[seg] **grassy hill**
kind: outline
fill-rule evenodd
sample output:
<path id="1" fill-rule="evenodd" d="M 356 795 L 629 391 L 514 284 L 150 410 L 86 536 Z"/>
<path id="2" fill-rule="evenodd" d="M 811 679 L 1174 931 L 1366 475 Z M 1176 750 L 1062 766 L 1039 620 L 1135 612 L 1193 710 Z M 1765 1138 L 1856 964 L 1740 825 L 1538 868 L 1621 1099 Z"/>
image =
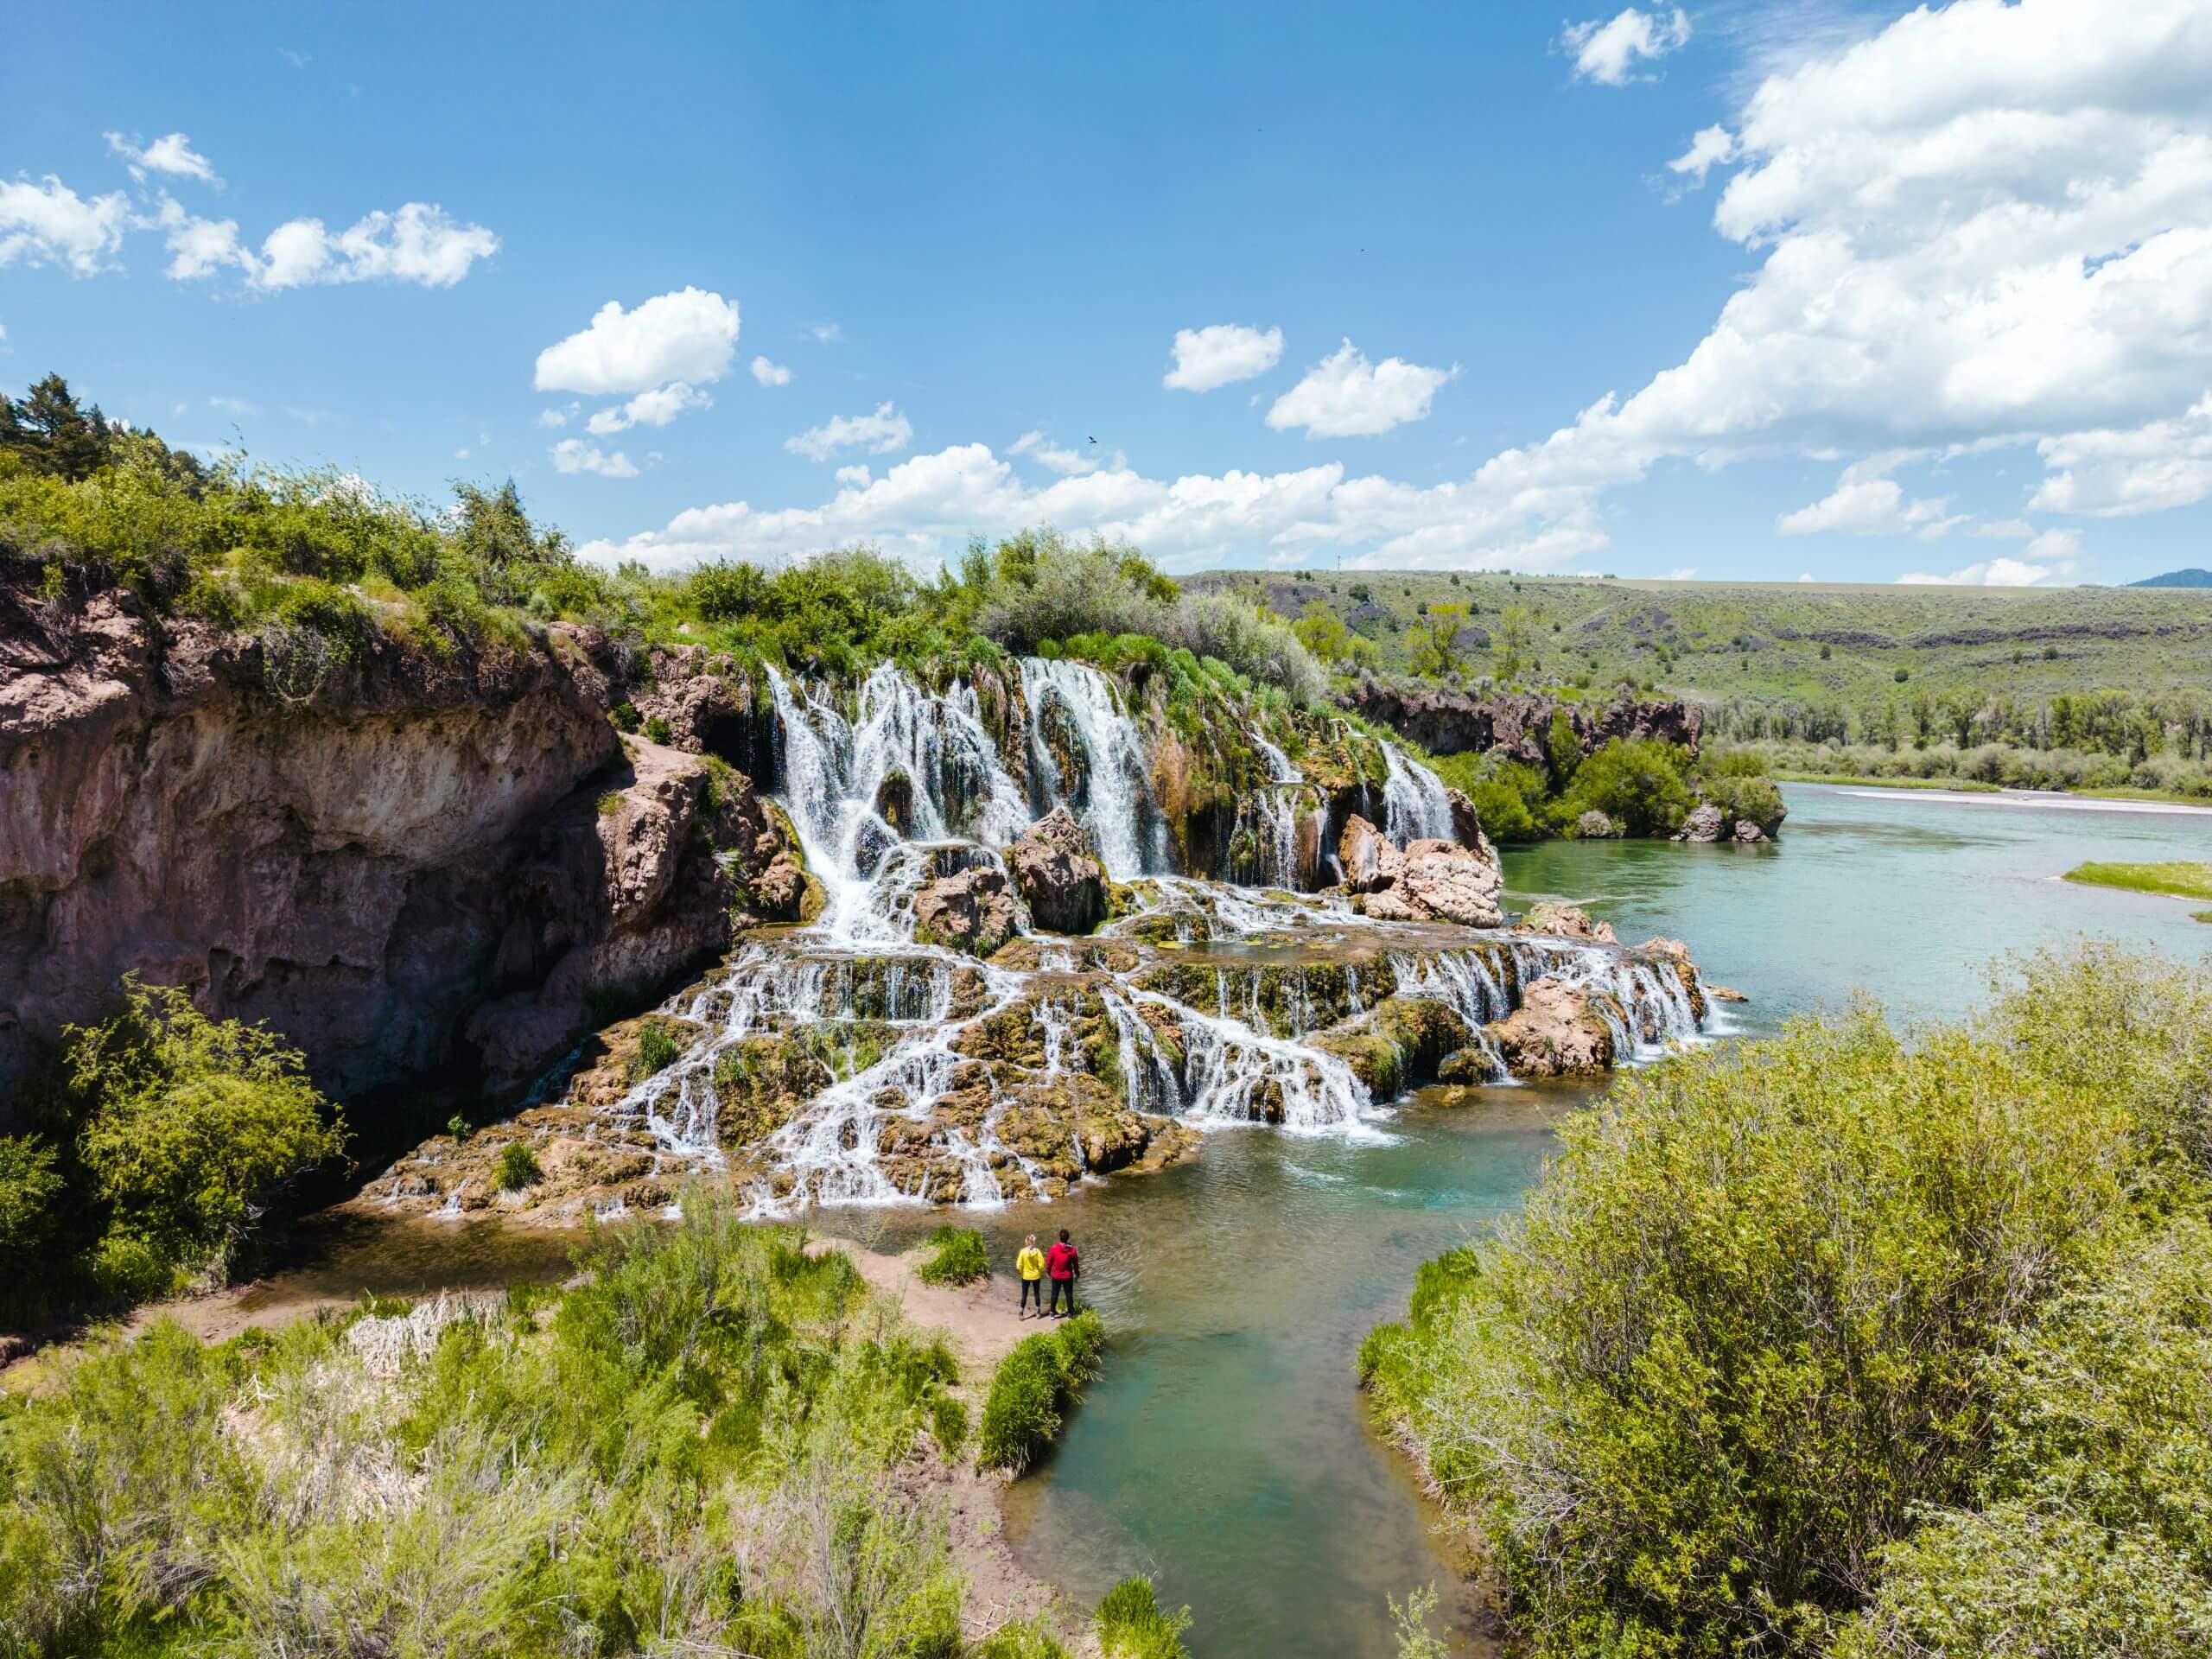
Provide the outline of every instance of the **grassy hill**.
<path id="1" fill-rule="evenodd" d="M 2124 690 L 2143 696 L 2187 694 L 2212 684 L 2212 589 L 2088 588 L 2031 589 L 1843 584 L 1673 582 L 1395 572 L 1220 572 L 1186 578 L 1187 588 L 1243 590 L 1293 620 L 1319 605 L 1371 644 L 1378 672 L 1403 673 L 1412 669 L 1411 637 L 1429 607 L 1458 602 L 1471 608 L 1458 637 L 1465 673 L 1492 672 L 1496 630 L 1508 606 L 1524 607 L 1533 620 L 1530 676 L 1548 682 L 1636 683 L 1712 704 L 1734 700 L 1864 707 L 1919 693 L 1969 692 L 2033 701 L 2060 693 Z"/>

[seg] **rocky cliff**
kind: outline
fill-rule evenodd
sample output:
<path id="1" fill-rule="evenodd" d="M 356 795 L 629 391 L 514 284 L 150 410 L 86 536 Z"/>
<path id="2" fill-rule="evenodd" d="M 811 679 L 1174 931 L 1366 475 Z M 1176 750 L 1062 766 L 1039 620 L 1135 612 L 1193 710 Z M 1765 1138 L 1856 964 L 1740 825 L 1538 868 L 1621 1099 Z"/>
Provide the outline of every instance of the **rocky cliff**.
<path id="1" fill-rule="evenodd" d="M 124 971 L 188 987 L 209 1013 L 268 1022 L 306 1051 L 319 1084 L 343 1095 L 436 1071 L 509 1085 L 564 1043 L 589 1006 L 645 993 L 726 943 L 732 912 L 798 915 L 806 888 L 772 816 L 739 773 L 618 734 L 606 715 L 622 654 L 589 630 L 548 628 L 505 645 L 434 650 L 376 635 L 346 650 L 238 635 L 150 613 L 125 590 L 59 601 L 0 588 L 0 1090 L 67 1024 L 99 1018 Z"/>
<path id="2" fill-rule="evenodd" d="M 1505 693 L 1481 698 L 1465 691 L 1435 687 L 1399 686 L 1370 678 L 1358 682 L 1344 700 L 1355 713 L 1398 732 L 1434 754 L 1500 752 L 1507 758 L 1541 767 L 1547 760 L 1546 745 L 1554 710 L 1566 709 L 1585 754 L 1617 738 L 1651 738 L 1696 752 L 1701 737 L 1702 711 L 1697 705 L 1674 699 L 1622 699 L 1606 705 L 1561 702 L 1536 692 Z"/>

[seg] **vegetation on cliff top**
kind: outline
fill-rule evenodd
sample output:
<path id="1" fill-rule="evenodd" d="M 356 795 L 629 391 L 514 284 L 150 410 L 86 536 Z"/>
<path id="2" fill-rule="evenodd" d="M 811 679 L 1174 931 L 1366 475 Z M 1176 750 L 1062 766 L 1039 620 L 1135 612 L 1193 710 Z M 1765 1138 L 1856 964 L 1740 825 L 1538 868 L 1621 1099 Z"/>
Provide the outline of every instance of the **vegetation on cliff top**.
<path id="1" fill-rule="evenodd" d="M 2212 1632 L 2212 1535 L 2202 1498 L 2212 1437 L 2212 976 L 2098 948 L 2032 959 L 1984 1017 L 1899 1039 L 1872 1010 L 1796 1025 L 1780 1039 L 1690 1055 L 1637 1075 L 1562 1129 L 1563 1149 L 1519 1221 L 1421 1269 L 1407 1322 L 1376 1331 L 1362 1350 L 1361 1375 L 1457 1513 L 1484 1539 L 1538 1655 L 2196 1653 Z"/>
<path id="2" fill-rule="evenodd" d="M 1133 547 L 1076 543 L 1042 531 L 973 547 L 958 566 L 925 582 L 901 563 L 862 548 L 831 551 L 774 573 L 741 563 L 713 563 L 679 575 L 655 575 L 634 563 L 612 569 L 579 559 L 565 535 L 531 522 L 512 481 L 494 489 L 460 484 L 449 507 L 389 498 L 350 474 L 274 471 L 235 455 L 206 465 L 149 434 L 111 427 L 50 376 L 0 420 L 0 580 L 57 599 L 121 583 L 156 608 L 296 645 L 318 659 L 351 655 L 379 632 L 435 650 L 522 641 L 528 625 L 563 620 L 596 626 L 640 645 L 697 643 L 749 662 L 846 675 L 887 658 L 924 668 L 1012 651 L 1096 655 L 1123 649 L 1185 654 L 1192 669 L 1209 658 L 1303 705 L 1323 695 L 1326 681 L 1288 624 L 1233 595 L 1186 594 Z"/>

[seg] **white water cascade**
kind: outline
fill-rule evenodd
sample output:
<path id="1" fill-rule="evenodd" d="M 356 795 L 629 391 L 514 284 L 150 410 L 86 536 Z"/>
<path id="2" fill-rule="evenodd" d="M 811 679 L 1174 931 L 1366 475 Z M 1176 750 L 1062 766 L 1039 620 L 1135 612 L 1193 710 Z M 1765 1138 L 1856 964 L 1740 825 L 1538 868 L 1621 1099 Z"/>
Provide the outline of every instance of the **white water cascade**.
<path id="1" fill-rule="evenodd" d="M 1386 744 L 1385 835 L 1398 845 L 1419 838 L 1453 839 L 1452 814 L 1446 787 L 1432 769 L 1404 755 L 1395 744 Z"/>
<path id="2" fill-rule="evenodd" d="M 1029 761 L 1048 804 L 1068 804 L 1090 834 L 1103 865 L 1115 880 L 1127 880 L 1159 864 L 1147 855 L 1155 837 L 1147 830 L 1150 804 L 1145 782 L 1149 768 L 1146 747 L 1137 728 L 1124 711 L 1114 686 L 1100 671 L 1078 662 L 1024 658 L 1020 664 L 1020 682 L 1029 713 Z M 1065 779 L 1053 751 L 1047 722 L 1064 720 L 1078 740 L 1087 763 L 1081 780 Z"/>
<path id="3" fill-rule="evenodd" d="M 1001 735 L 995 739 L 971 679 L 934 691 L 887 664 L 842 695 L 770 671 L 784 807 L 827 901 L 811 925 L 753 935 L 719 970 L 668 1001 L 661 1012 L 696 1033 L 676 1062 L 635 1084 L 612 1114 L 642 1127 L 668 1164 L 728 1168 L 760 1214 L 782 1214 L 813 1204 L 951 1203 L 977 1208 L 1057 1195 L 1166 1135 L 1258 1122 L 1300 1135 L 1374 1135 L 1389 1111 L 1323 1035 L 1374 1015 L 1385 998 L 1435 998 L 1456 1011 L 1497 1081 L 1505 1071 L 1484 1027 L 1513 1011 L 1522 986 L 1548 975 L 1586 989 L 1623 1054 L 1647 1059 L 1700 1037 L 1699 1020 L 1674 965 L 1614 945 L 1363 918 L 1342 892 L 1297 893 L 1300 836 L 1325 849 L 1331 808 L 1294 759 L 1251 721 L 1240 734 L 1269 772 L 1242 804 L 1231 880 L 1175 869 L 1144 725 L 1105 674 L 1078 662 L 1022 659 Z M 1043 812 L 1065 804 L 1082 823 L 1128 908 L 1090 940 L 1027 932 L 987 962 L 916 939 L 915 900 L 929 884 L 989 865 Z M 1451 805 L 1436 775 L 1386 743 L 1385 832 L 1395 842 L 1453 836 Z"/>

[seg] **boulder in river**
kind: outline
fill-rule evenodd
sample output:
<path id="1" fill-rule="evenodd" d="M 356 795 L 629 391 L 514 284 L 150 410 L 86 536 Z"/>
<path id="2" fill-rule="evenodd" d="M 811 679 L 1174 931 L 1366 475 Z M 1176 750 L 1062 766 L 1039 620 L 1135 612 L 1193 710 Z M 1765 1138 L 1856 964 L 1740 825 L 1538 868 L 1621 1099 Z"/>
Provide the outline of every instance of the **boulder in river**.
<path id="1" fill-rule="evenodd" d="M 1573 832 L 1576 839 L 1605 839 L 1619 838 L 1624 835 L 1624 827 L 1620 822 L 1595 809 L 1590 809 L 1580 814 L 1574 821 Z"/>
<path id="2" fill-rule="evenodd" d="M 1419 1084 L 1434 1079 L 1445 1058 L 1465 1047 L 1471 1039 L 1466 1023 L 1449 1004 L 1433 997 L 1392 995 L 1361 1016 L 1332 1027 L 1310 1039 L 1313 1046 L 1344 1059 L 1377 1100 L 1388 1099 Z"/>
<path id="3" fill-rule="evenodd" d="M 1393 885 L 1404 870 L 1403 855 L 1372 823 L 1356 813 L 1349 819 L 1339 839 L 1338 856 L 1348 890 L 1354 894 L 1373 893 Z"/>
<path id="4" fill-rule="evenodd" d="M 1746 817 L 1737 821 L 1734 828 L 1733 839 L 1739 843 L 1751 844 L 1765 842 L 1769 837 L 1758 823 Z"/>
<path id="5" fill-rule="evenodd" d="M 1720 841 L 1726 833 L 1726 819 L 1719 807 L 1708 803 L 1700 804 L 1690 811 L 1675 839 L 1690 842 L 1707 843 Z"/>
<path id="6" fill-rule="evenodd" d="M 1007 860 L 1015 884 L 1037 927 L 1059 933 L 1088 934 L 1108 917 L 1109 891 L 1105 870 L 1093 854 L 1085 830 L 1063 804 L 1033 823 L 1007 850 Z"/>
<path id="7" fill-rule="evenodd" d="M 1617 935 L 1610 924 L 1592 918 L 1580 907 L 1556 901 L 1545 900 L 1533 906 L 1515 929 L 1516 932 L 1548 934 L 1558 938 L 1605 944 L 1617 943 Z"/>
<path id="8" fill-rule="evenodd" d="M 1521 1077 L 1573 1077 L 1599 1075 L 1611 1067 L 1618 1055 L 1609 1024 L 1591 1005 L 1591 993 L 1558 978 L 1546 976 L 1523 987 L 1522 1006 L 1486 1028 L 1510 1071 Z"/>

